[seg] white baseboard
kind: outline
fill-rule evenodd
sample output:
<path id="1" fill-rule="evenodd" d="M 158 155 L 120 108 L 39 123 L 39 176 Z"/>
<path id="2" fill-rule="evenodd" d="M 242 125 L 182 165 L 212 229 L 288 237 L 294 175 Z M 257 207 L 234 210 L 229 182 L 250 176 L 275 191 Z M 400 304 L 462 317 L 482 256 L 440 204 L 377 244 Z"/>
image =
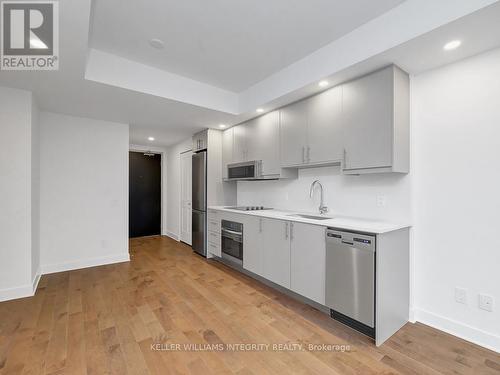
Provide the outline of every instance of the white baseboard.
<path id="1" fill-rule="evenodd" d="M 33 296 L 33 285 L 29 284 L 25 285 L 13 288 L 9 288 L 0 290 L 0 302 L 11 300 Z"/>
<path id="2" fill-rule="evenodd" d="M 55 264 L 42 265 L 42 274 L 49 274 L 53 273 L 85 268 L 104 265 L 116 263 L 126 262 L 130 261 L 129 252 L 125 254 L 119 254 L 103 257 L 87 259 L 77 261 Z"/>
<path id="3" fill-rule="evenodd" d="M 41 275 L 40 267 L 38 269 L 30 285 L 29 284 L 13 288 L 9 288 L 0 290 L 0 302 L 33 296 L 35 294 Z"/>
<path id="4" fill-rule="evenodd" d="M 424 310 L 416 309 L 414 312 L 414 316 L 417 321 L 468 341 L 494 351 L 500 353 L 500 336 L 495 335 L 490 333 L 464 324 Z"/>
<path id="5" fill-rule="evenodd" d="M 168 231 L 166 232 L 166 236 L 167 236 L 177 241 L 179 241 L 179 236 L 176 234 L 172 232 Z"/>
<path id="6" fill-rule="evenodd" d="M 414 323 L 416 322 L 416 312 L 414 308 L 410 308 L 409 313 L 409 322 Z"/>
<path id="7" fill-rule="evenodd" d="M 34 296 L 36 292 L 42 274 L 47 274 L 84 268 L 131 261 L 128 253 L 126 254 L 120 254 L 103 257 L 63 263 L 46 265 L 39 267 L 31 283 L 29 284 L 13 288 L 9 288 L 0 290 L 0 302 L 22 298 Z"/>
<path id="8" fill-rule="evenodd" d="M 32 281 L 32 295 L 35 295 L 40 279 L 42 275 L 40 266 L 39 266 L 34 277 Z"/>

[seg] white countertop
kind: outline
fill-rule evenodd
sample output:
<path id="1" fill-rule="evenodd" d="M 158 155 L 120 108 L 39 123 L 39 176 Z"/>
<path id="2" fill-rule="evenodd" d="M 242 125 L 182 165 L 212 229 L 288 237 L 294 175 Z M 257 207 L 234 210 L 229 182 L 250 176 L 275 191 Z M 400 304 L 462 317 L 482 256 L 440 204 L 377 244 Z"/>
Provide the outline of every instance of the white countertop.
<path id="1" fill-rule="evenodd" d="M 212 206 L 207 209 L 209 209 L 239 214 L 278 219 L 322 226 L 370 233 L 377 234 L 381 234 L 401 229 L 410 227 L 410 225 L 403 223 L 393 223 L 381 221 L 367 220 L 368 219 L 340 216 L 338 216 L 332 213 L 323 216 L 331 217 L 333 218 L 325 220 L 316 220 L 289 215 L 298 214 L 302 214 L 320 216 L 319 214 L 275 209 L 268 210 L 246 211 L 236 210 L 221 206 Z"/>

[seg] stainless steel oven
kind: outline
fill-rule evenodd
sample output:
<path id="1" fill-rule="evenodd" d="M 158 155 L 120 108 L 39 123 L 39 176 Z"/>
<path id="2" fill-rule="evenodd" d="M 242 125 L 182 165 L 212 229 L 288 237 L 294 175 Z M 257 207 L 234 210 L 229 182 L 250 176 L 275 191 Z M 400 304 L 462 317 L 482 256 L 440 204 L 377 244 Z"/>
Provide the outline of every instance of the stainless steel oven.
<path id="1" fill-rule="evenodd" d="M 222 220 L 221 227 L 221 246 L 222 258 L 236 265 L 241 267 L 243 264 L 243 224 L 241 223 L 224 220 Z"/>

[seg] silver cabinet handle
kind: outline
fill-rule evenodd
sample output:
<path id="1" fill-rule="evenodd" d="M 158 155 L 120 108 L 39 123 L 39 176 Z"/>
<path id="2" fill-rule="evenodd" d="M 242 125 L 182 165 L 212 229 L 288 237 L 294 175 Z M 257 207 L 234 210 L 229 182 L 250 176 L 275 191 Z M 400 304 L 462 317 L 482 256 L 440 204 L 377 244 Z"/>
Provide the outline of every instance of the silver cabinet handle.
<path id="1" fill-rule="evenodd" d="M 343 159 L 344 169 L 347 168 L 346 161 L 346 155 L 347 153 L 345 147 L 343 150 Z"/>
<path id="2" fill-rule="evenodd" d="M 241 232 L 234 231 L 223 228 L 222 227 L 222 232 L 228 233 L 231 234 L 238 235 L 240 236 L 244 234 Z"/>
<path id="3" fill-rule="evenodd" d="M 302 150 L 302 163 L 305 163 L 305 148 L 303 145 Z"/>
<path id="4" fill-rule="evenodd" d="M 294 225 L 293 223 L 290 223 L 290 240 L 293 241 L 294 237 L 293 231 Z"/>
<path id="5" fill-rule="evenodd" d="M 262 233 L 262 219 L 259 219 L 259 233 Z"/>
<path id="6" fill-rule="evenodd" d="M 310 146 L 307 146 L 307 163 L 311 162 L 310 161 Z"/>
<path id="7" fill-rule="evenodd" d="M 289 223 L 287 222 L 285 222 L 285 239 L 288 239 L 289 238 L 289 234 L 288 229 Z"/>

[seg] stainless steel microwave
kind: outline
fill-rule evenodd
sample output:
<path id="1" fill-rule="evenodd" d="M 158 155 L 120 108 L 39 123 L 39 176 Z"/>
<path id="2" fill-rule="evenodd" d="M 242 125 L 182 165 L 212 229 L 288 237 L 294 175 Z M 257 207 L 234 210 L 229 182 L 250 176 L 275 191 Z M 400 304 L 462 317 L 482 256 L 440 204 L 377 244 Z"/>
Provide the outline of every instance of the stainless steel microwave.
<path id="1" fill-rule="evenodd" d="M 262 173 L 262 160 L 251 161 L 231 164 L 227 164 L 227 180 L 254 180 L 263 178 Z"/>

